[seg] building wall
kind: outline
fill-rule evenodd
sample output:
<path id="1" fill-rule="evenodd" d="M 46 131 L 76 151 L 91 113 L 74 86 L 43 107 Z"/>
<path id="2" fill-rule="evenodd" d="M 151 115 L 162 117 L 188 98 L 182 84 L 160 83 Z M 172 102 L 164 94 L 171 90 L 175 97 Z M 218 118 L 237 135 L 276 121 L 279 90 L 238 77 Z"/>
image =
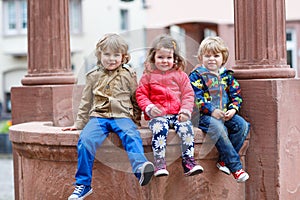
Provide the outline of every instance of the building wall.
<path id="1" fill-rule="evenodd" d="M 74 74 L 78 79 L 78 83 L 84 83 L 84 74 L 95 63 L 94 50 L 97 42 L 105 33 L 112 32 L 119 33 L 124 36 L 129 43 L 131 48 L 141 49 L 144 45 L 144 11 L 142 1 L 135 1 L 126 3 L 119 0 L 112 0 L 108 1 L 104 0 L 90 1 L 82 0 L 82 32 L 78 34 L 71 34 L 70 40 L 71 48 L 71 62 L 74 67 Z M 0 1 L 0 73 L 0 102 L 5 102 L 5 94 L 10 92 L 9 89 L 12 86 L 21 86 L 21 80 L 27 73 L 27 35 L 6 36 L 3 32 L 3 1 Z M 122 30 L 120 24 L 121 24 L 120 9 L 128 9 L 128 30 Z M 139 55 L 138 51 L 135 50 L 135 54 Z M 136 38 L 140 38 L 137 43 Z"/>
<path id="2" fill-rule="evenodd" d="M 194 23 L 202 25 L 213 24 L 216 28 L 217 32 L 225 41 L 229 47 L 230 56 L 226 66 L 230 67 L 234 65 L 234 7 L 232 0 L 214 0 L 212 1 L 198 0 L 179 1 L 175 3 L 170 0 L 165 0 L 158 3 L 154 0 L 137 0 L 130 2 L 123 2 L 119 0 L 102 0 L 92 1 L 82 0 L 82 32 L 78 34 L 71 34 L 71 62 L 74 67 L 74 73 L 78 79 L 78 83 L 84 83 L 84 75 L 87 70 L 92 67 L 95 62 L 94 49 L 97 42 L 106 32 L 114 32 L 122 34 L 128 42 L 130 47 L 130 52 L 132 56 L 131 65 L 136 68 L 138 75 L 141 75 L 143 68 L 142 64 L 145 58 L 145 54 L 153 36 L 146 30 L 153 29 L 165 29 L 175 25 Z M 4 95 L 11 86 L 21 85 L 21 77 L 25 76 L 27 72 L 27 35 L 7 36 L 3 35 L 3 1 L 0 1 L 0 84 L 0 102 L 4 102 Z M 300 66 L 299 50 L 300 44 L 299 36 L 300 32 L 300 14 L 298 11 L 298 0 L 286 0 L 287 27 L 296 31 L 296 52 L 297 66 Z M 120 9 L 128 9 L 129 13 L 128 18 L 128 30 L 121 30 L 121 24 Z M 202 38 L 198 37 L 195 41 L 200 42 Z M 11 81 L 4 77 L 8 75 L 8 73 Z M 189 58 L 194 64 L 197 61 Z M 296 70 L 299 78 L 300 70 Z M 10 78 L 15 77 L 14 80 Z M 15 73 L 15 76 L 11 75 Z"/>

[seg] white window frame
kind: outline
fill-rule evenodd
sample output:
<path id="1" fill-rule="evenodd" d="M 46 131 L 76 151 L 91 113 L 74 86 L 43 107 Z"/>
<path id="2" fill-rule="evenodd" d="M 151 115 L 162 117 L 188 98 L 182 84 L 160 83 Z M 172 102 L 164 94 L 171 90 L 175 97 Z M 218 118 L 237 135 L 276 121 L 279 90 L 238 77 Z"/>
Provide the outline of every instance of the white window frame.
<path id="1" fill-rule="evenodd" d="M 27 25 L 28 27 L 27 20 L 27 1 L 25 0 L 3 0 L 3 21 L 4 35 L 22 35 L 27 34 Z M 14 27 L 12 28 L 8 27 L 10 26 L 10 22 L 11 20 L 13 25 L 14 23 Z M 10 6 L 14 6 L 11 8 L 10 10 Z M 25 23 L 25 28 L 24 26 Z"/>
<path id="2" fill-rule="evenodd" d="M 28 25 L 27 20 L 27 1 L 25 0 L 3 0 L 3 32 L 5 36 L 24 35 L 28 34 L 27 33 L 27 29 Z M 69 0 L 70 11 L 70 15 L 69 21 L 70 19 L 70 33 L 73 34 L 78 34 L 82 33 L 82 0 Z M 10 24 L 9 25 L 10 20 L 14 26 L 13 28 L 9 28 Z M 12 8 L 8 7 L 12 6 Z M 24 26 L 25 23 L 25 28 Z"/>

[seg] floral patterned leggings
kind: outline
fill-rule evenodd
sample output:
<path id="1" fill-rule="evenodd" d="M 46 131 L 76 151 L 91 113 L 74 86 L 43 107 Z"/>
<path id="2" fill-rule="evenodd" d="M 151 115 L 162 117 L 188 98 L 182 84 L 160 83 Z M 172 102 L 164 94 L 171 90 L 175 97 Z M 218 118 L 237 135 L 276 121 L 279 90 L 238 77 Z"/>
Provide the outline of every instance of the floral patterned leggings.
<path id="1" fill-rule="evenodd" d="M 157 117 L 150 120 L 149 123 L 149 127 L 152 132 L 153 135 L 152 140 L 152 147 L 155 159 L 163 159 L 165 158 L 166 148 L 166 142 L 168 134 L 168 132 L 170 128 L 174 128 L 176 132 L 179 136 L 181 139 L 181 144 L 182 156 L 183 158 L 188 157 L 194 157 L 194 135 L 193 126 L 191 122 L 189 120 L 185 122 L 179 122 L 177 118 L 178 115 L 167 115 L 165 116 Z"/>

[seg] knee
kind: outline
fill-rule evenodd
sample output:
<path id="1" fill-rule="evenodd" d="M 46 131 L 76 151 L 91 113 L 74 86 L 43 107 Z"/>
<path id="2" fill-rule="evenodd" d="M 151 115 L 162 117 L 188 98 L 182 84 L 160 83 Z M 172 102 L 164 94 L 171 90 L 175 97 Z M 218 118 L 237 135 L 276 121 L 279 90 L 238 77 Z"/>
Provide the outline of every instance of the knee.
<path id="1" fill-rule="evenodd" d="M 232 126 L 230 128 L 231 133 L 242 133 L 243 135 L 247 135 L 250 129 L 250 123 L 249 123 L 242 118 L 239 118 L 241 119 L 234 122 L 236 123 L 232 123 Z"/>
<path id="2" fill-rule="evenodd" d="M 212 131 L 214 132 L 209 132 L 207 133 L 212 141 L 216 142 L 220 139 L 222 139 L 224 141 L 230 140 L 228 138 L 228 134 L 227 136 L 226 132 L 222 131 Z"/>
<path id="3" fill-rule="evenodd" d="M 136 130 L 131 130 L 127 131 L 123 136 L 123 139 L 121 138 L 123 140 L 125 140 L 125 143 L 129 143 L 131 142 L 138 141 L 138 142 L 142 141 L 140 136 L 140 132 Z"/>

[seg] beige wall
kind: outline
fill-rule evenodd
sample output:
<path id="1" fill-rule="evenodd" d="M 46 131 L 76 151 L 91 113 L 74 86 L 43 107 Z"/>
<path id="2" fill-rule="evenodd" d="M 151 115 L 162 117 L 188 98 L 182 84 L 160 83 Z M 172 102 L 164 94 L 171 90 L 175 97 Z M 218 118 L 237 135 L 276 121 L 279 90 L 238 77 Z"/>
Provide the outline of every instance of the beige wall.
<path id="1" fill-rule="evenodd" d="M 172 24 L 191 22 L 228 23 L 233 23 L 233 12 L 234 14 L 233 5 L 233 0 L 212 0 L 208 1 L 204 0 L 196 0 L 176 1 L 176 3 L 171 0 L 167 0 L 161 1 L 157 4 L 157 0 L 147 0 L 149 7 L 147 11 L 147 22 L 146 26 L 151 28 L 155 28 L 164 26 L 168 26 Z"/>

